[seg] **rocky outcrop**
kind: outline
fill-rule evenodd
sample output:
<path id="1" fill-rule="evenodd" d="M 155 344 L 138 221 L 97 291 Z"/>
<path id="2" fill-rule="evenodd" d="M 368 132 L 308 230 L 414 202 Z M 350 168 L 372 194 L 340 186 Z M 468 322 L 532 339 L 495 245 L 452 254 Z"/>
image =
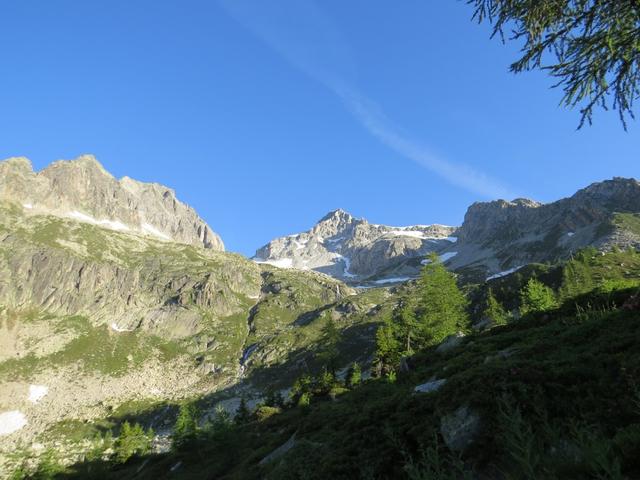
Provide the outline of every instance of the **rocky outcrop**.
<path id="1" fill-rule="evenodd" d="M 420 262 L 428 253 L 442 251 L 454 243 L 456 228 L 439 225 L 422 225 L 399 227 L 371 224 L 364 219 L 356 218 L 342 210 L 335 210 L 324 217 L 309 231 L 276 239 L 259 249 L 254 257 L 255 261 L 269 263 L 282 267 L 315 270 L 349 282 L 358 282 L 368 278 L 389 277 L 400 275 L 416 275 L 420 267 Z M 409 260 L 415 260 L 412 265 L 406 265 Z"/>
<path id="2" fill-rule="evenodd" d="M 108 173 L 93 156 L 85 155 L 71 161 L 58 161 L 39 172 L 34 172 L 30 161 L 25 158 L 11 158 L 0 163 L 0 200 L 21 204 L 28 212 L 54 215 L 97 225 L 109 229 L 151 236 L 166 241 L 173 241 L 221 251 L 225 249 L 221 239 L 193 209 L 178 200 L 173 190 L 160 184 L 139 182 L 128 177 L 118 180 Z"/>

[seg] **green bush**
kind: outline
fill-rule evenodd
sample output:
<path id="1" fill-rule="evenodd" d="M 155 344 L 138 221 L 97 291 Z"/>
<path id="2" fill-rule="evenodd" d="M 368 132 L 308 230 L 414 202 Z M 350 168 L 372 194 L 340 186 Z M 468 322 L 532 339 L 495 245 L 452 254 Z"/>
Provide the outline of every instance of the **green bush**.
<path id="1" fill-rule="evenodd" d="M 282 409 L 278 407 L 273 407 L 264 405 L 257 408 L 255 412 L 255 416 L 258 421 L 264 421 L 273 416 L 281 413 Z"/>

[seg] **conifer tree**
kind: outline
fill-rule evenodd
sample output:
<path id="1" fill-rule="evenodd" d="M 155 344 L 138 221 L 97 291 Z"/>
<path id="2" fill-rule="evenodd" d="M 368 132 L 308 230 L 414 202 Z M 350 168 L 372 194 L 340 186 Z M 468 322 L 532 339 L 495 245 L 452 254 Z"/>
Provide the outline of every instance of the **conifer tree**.
<path id="1" fill-rule="evenodd" d="M 400 331 L 402 348 L 404 355 L 412 355 L 421 342 L 421 338 L 424 334 L 423 328 L 416 315 L 415 307 L 414 303 L 410 297 L 406 297 L 403 302 L 398 315 L 398 331 Z"/>
<path id="2" fill-rule="evenodd" d="M 569 107 L 580 106 L 581 118 L 580 127 L 586 122 L 591 123 L 594 108 L 600 107 L 606 110 L 610 107 L 617 111 L 625 129 L 627 117 L 633 118 L 633 103 L 640 98 L 640 4 L 636 0 L 466 0 L 475 7 L 475 18 L 479 21 L 487 20 L 493 23 L 493 34 L 504 38 L 504 30 L 509 30 L 511 39 L 521 42 L 521 57 L 510 66 L 514 73 L 537 69 L 547 71 L 564 93 L 562 104 Z"/>
<path id="3" fill-rule="evenodd" d="M 323 364 L 327 371 L 331 372 L 334 376 L 337 368 L 337 364 L 339 357 L 339 351 L 338 347 L 341 340 L 341 334 L 332 318 L 329 318 L 321 331 L 322 335 L 320 350 L 318 357 Z"/>
<path id="4" fill-rule="evenodd" d="M 180 450 L 186 447 L 194 441 L 197 435 L 198 428 L 197 427 L 198 412 L 196 406 L 190 403 L 183 403 L 180 407 L 174 428 L 173 437 L 173 448 L 176 450 Z"/>
<path id="5" fill-rule="evenodd" d="M 126 421 L 122 425 L 120 434 L 114 445 L 116 461 L 120 463 L 124 463 L 134 455 L 144 455 L 150 451 L 153 437 L 153 430 L 145 431 L 143 427 L 137 423 L 133 425 Z"/>
<path id="6" fill-rule="evenodd" d="M 399 364 L 400 358 L 400 343 L 396 337 L 396 328 L 393 322 L 391 314 L 384 317 L 383 325 L 376 330 L 376 362 L 378 366 L 379 374 L 387 367 L 395 368 Z"/>
<path id="7" fill-rule="evenodd" d="M 361 383 L 362 379 L 362 375 L 361 368 L 358 362 L 354 362 L 351 367 L 349 371 L 347 378 L 347 385 L 352 388 L 356 387 Z"/>
<path id="8" fill-rule="evenodd" d="M 419 283 L 420 301 L 421 311 L 418 319 L 420 323 L 422 346 L 438 344 L 449 335 L 453 334 L 457 331 L 468 327 L 467 300 L 457 285 L 455 275 L 448 271 L 436 254 L 432 253 L 429 257 L 430 262 L 424 266 Z"/>
<path id="9" fill-rule="evenodd" d="M 580 253 L 566 264 L 563 269 L 563 277 L 560 289 L 560 297 L 563 299 L 573 298 L 579 295 L 593 290 L 594 286 L 593 276 L 589 262 L 588 256 L 591 252 L 584 251 Z"/>
<path id="10" fill-rule="evenodd" d="M 497 300 L 494 295 L 492 290 L 490 288 L 487 295 L 487 302 L 486 307 L 483 313 L 483 317 L 490 319 L 493 325 L 505 325 L 508 321 L 509 316 L 507 312 L 501 304 Z"/>
<path id="11" fill-rule="evenodd" d="M 247 405 L 245 397 L 244 396 L 240 398 L 240 403 L 236 411 L 234 422 L 239 425 L 245 424 L 249 422 L 251 417 L 251 413 Z"/>
<path id="12" fill-rule="evenodd" d="M 521 302 L 520 311 L 523 316 L 528 313 L 541 312 L 546 311 L 554 308 L 558 305 L 553 290 L 539 281 L 533 278 L 532 277 L 521 291 Z"/>

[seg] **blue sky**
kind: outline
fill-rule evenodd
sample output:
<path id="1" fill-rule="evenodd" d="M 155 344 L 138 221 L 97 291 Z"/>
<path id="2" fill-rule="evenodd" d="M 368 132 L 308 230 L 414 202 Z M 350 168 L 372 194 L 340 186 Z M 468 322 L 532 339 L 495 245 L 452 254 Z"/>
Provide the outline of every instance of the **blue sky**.
<path id="1" fill-rule="evenodd" d="M 56 159 L 69 159 L 92 152 L 114 174 L 173 186 L 179 198 L 193 206 L 223 238 L 229 250 L 250 255 L 270 238 L 307 229 L 328 211 L 340 207 L 378 224 L 461 223 L 468 204 L 493 198 L 525 196 L 546 202 L 566 196 L 589 183 L 614 176 L 640 176 L 640 139 L 637 121 L 624 133 L 614 113 L 597 112 L 594 126 L 577 131 L 578 112 L 559 108 L 560 92 L 550 89 L 551 80 L 539 72 L 514 76 L 507 71 L 518 47 L 489 39 L 489 28 L 471 22 L 471 8 L 461 1 L 372 2 L 368 0 L 255 0 L 113 1 L 106 2 L 21 0 L 0 5 L 0 158 L 22 155 L 30 158 L 38 170 Z"/>

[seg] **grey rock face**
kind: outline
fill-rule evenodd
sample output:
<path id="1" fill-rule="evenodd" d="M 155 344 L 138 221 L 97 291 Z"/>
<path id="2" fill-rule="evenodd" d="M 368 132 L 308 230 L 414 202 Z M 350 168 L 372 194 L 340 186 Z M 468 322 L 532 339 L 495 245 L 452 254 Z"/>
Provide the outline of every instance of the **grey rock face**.
<path id="1" fill-rule="evenodd" d="M 354 282 L 371 277 L 382 276 L 392 276 L 399 271 L 403 274 L 416 275 L 420 267 L 419 259 L 424 258 L 429 252 L 440 252 L 454 245 L 456 228 L 439 225 L 422 225 L 399 227 L 371 224 L 364 219 L 355 218 L 343 210 L 336 210 L 323 217 L 313 228 L 306 232 L 276 239 L 259 249 L 254 257 L 256 261 L 268 263 L 282 267 L 315 270 L 349 282 Z M 413 266 L 407 266 L 407 261 L 416 259 Z"/>
<path id="2" fill-rule="evenodd" d="M 547 204 L 542 204 L 528 199 L 517 199 L 511 202 L 501 200 L 483 203 L 476 203 L 469 207 L 462 225 L 458 231 L 457 254 L 448 265 L 454 269 L 471 266 L 484 270 L 488 276 L 511 270 L 528 263 L 551 261 L 566 258 L 573 252 L 588 246 L 606 249 L 615 245 L 624 248 L 640 245 L 640 234 L 617 227 L 613 222 L 615 213 L 640 213 L 640 182 L 634 179 L 614 178 L 614 179 L 593 184 L 570 197 Z"/>
<path id="3" fill-rule="evenodd" d="M 167 241 L 173 241 L 223 251 L 224 247 L 221 239 L 197 214 L 192 208 L 178 201 L 173 190 L 159 184 L 138 182 L 127 177 L 117 180 L 102 167 L 94 157 L 86 155 L 71 161 L 58 161 L 37 173 L 33 171 L 30 161 L 25 158 L 11 158 L 0 163 L 0 200 L 22 204 L 29 212 L 54 215 L 97 225 L 110 229 L 151 236 Z"/>
<path id="4" fill-rule="evenodd" d="M 223 317 L 241 312 L 245 309 L 237 295 L 258 296 L 260 287 L 260 272 L 247 262 L 219 261 L 217 271 L 183 268 L 167 269 L 161 260 L 132 267 L 115 263 L 100 262 L 59 248 L 49 248 L 27 243 L 14 234 L 0 235 L 0 250 L 13 252 L 0 262 L 0 291 L 0 303 L 18 309 L 36 306 L 57 315 L 89 314 L 97 323 L 107 323 L 115 331 L 126 331 L 140 328 L 166 338 L 182 338 L 198 333 L 202 323 L 198 308 L 206 310 L 216 317 Z"/>

